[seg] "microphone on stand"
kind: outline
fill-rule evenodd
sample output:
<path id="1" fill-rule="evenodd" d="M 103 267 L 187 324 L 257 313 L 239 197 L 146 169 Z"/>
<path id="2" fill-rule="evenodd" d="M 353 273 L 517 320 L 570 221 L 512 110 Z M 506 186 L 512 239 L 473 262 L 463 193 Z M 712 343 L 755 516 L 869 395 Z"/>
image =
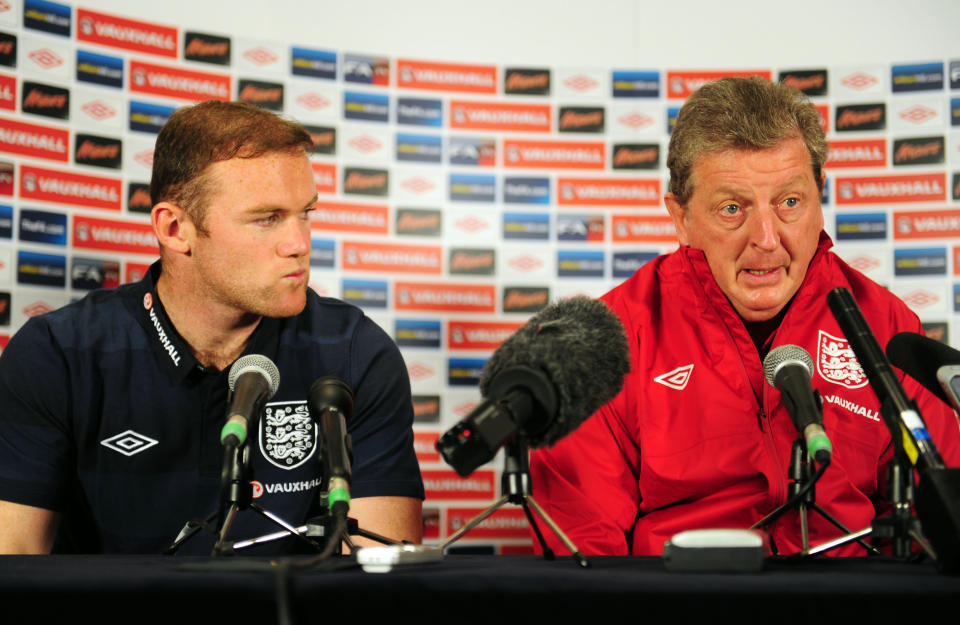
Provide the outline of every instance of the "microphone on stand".
<path id="1" fill-rule="evenodd" d="M 328 479 L 328 505 L 336 513 L 342 513 L 344 517 L 349 509 L 350 496 L 352 445 L 346 427 L 346 420 L 352 416 L 354 400 L 352 391 L 347 383 L 341 379 L 333 376 L 319 378 L 311 387 L 308 394 L 308 405 L 312 418 L 318 423 L 322 439 L 325 474 Z"/>
<path id="2" fill-rule="evenodd" d="M 821 406 L 818 395 L 812 388 L 811 381 L 814 364 L 810 354 L 798 345 L 782 345 L 770 351 L 763 361 L 764 373 L 768 383 L 781 392 L 781 399 L 792 419 L 798 431 L 805 439 L 809 456 L 822 465 L 830 462 L 832 451 L 832 445 L 823 428 Z"/>
<path id="3" fill-rule="evenodd" d="M 221 442 L 226 446 L 240 446 L 245 442 L 248 432 L 259 417 L 266 403 L 277 391 L 280 381 L 279 371 L 274 363 L 267 357 L 256 353 L 239 358 L 232 366 L 229 373 L 228 382 L 232 397 L 227 416 L 227 420 L 221 431 Z"/>
<path id="4" fill-rule="evenodd" d="M 551 445 L 571 432 L 620 391 L 629 366 L 627 341 L 621 321 L 603 302 L 585 297 L 571 297 L 545 307 L 512 335 L 495 351 L 486 365 L 480 383 L 480 389 L 485 401 L 437 440 L 437 447 L 446 462 L 462 476 L 470 475 L 476 468 L 492 459 L 500 448 L 521 432 L 531 447 Z"/>

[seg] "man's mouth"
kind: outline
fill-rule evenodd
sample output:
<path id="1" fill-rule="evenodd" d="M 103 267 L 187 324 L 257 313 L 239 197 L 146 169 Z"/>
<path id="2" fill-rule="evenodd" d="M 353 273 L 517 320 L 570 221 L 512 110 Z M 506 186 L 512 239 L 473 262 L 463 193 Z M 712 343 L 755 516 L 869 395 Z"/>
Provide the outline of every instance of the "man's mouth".
<path id="1" fill-rule="evenodd" d="M 780 269 L 778 266 L 774 268 L 766 269 L 750 269 L 748 268 L 743 270 L 752 275 L 762 276 L 776 271 Z"/>

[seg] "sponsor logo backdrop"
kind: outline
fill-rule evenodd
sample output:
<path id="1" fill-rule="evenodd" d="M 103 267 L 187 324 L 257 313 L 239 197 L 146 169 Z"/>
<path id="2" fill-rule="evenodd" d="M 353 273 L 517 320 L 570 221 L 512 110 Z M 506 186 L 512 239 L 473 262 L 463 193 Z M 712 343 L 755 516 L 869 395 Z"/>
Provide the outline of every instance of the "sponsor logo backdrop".
<path id="1" fill-rule="evenodd" d="M 134 15 L 108 15 L 77 3 L 7 0 L 0 2 L 0 350 L 28 318 L 66 304 L 89 291 L 139 279 L 158 251 L 149 223 L 149 180 L 155 134 L 175 108 L 206 99 L 240 99 L 296 118 L 308 127 L 316 143 L 311 156 L 320 200 L 313 222 L 312 286 L 321 294 L 354 302 L 394 336 L 406 358 L 414 392 L 416 445 L 426 481 L 425 536 L 440 541 L 498 495 L 500 460 L 464 479 L 445 467 L 432 445 L 437 436 L 478 405 L 477 379 L 493 348 L 549 301 L 576 294 L 599 296 L 652 258 L 676 248 L 675 230 L 661 203 L 667 180 L 664 162 L 670 128 L 683 99 L 703 83 L 725 75 L 757 75 L 789 83 L 808 93 L 820 111 L 832 145 L 824 207 L 826 225 L 842 257 L 907 300 L 937 339 L 955 343 L 960 305 L 960 87 L 958 58 L 903 59 L 901 64 L 789 67 L 704 68 L 640 67 L 533 67 L 522 58 L 507 64 L 463 64 L 447 59 L 392 58 L 324 47 L 323 42 L 253 40 L 189 23 L 179 25 L 142 22 Z M 463 543 L 512 553 L 530 548 L 523 515 L 508 509 L 492 517 Z"/>

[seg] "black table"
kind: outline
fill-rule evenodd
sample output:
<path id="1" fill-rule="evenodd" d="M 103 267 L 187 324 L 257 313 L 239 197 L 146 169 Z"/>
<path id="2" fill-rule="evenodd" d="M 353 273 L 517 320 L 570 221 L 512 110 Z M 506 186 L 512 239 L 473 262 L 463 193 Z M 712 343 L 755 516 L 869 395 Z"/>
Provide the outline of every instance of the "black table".
<path id="1" fill-rule="evenodd" d="M 745 574 L 670 573 L 657 557 L 593 557 L 589 569 L 581 569 L 566 557 L 550 562 L 531 556 L 447 555 L 442 562 L 398 568 L 387 574 L 365 573 L 342 557 L 331 569 L 290 571 L 287 592 L 295 625 L 327 623 L 340 614 L 355 622 L 398 621 L 410 616 L 422 623 L 564 622 L 588 619 L 594 624 L 619 621 L 614 615 L 626 609 L 635 623 L 690 621 L 709 623 L 728 614 L 742 622 L 833 622 L 842 619 L 857 623 L 934 620 L 944 608 L 952 622 L 960 605 L 960 578 L 940 575 L 931 563 L 904 563 L 878 558 L 859 559 L 769 560 L 761 573 Z M 3 623 L 83 622 L 167 623 L 220 622 L 223 617 L 245 623 L 277 622 L 277 568 L 268 558 L 222 558 L 143 556 L 0 556 L 0 607 Z"/>

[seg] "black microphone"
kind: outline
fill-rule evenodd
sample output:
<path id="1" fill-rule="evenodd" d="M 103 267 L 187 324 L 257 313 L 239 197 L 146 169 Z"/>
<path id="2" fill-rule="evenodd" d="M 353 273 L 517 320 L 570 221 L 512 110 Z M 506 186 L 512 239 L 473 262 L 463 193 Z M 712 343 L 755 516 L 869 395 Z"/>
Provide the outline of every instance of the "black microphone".
<path id="1" fill-rule="evenodd" d="M 250 354 L 237 360 L 230 369 L 228 382 L 232 398 L 227 414 L 227 420 L 221 431 L 221 442 L 228 446 L 240 446 L 245 442 L 248 432 L 255 423 L 266 403 L 277 391 L 280 381 L 279 371 L 276 366 L 268 357 L 257 354 Z"/>
<path id="2" fill-rule="evenodd" d="M 781 392 L 781 399 L 792 419 L 798 432 L 804 437 L 809 455 L 822 465 L 829 462 L 832 454 L 832 445 L 823 428 L 822 421 L 822 411 L 818 396 L 812 388 L 811 381 L 813 369 L 813 361 L 809 353 L 798 345 L 781 345 L 770 351 L 763 361 L 765 377 L 769 384 Z"/>
<path id="3" fill-rule="evenodd" d="M 851 293 L 845 287 L 836 287 L 827 294 L 828 305 L 855 354 L 881 404 L 881 412 L 893 437 L 902 437 L 904 450 L 911 462 L 921 471 L 932 468 L 943 468 L 944 464 L 913 401 L 909 399 Z"/>
<path id="4" fill-rule="evenodd" d="M 954 409 L 960 411 L 960 352 L 938 341 L 915 332 L 901 332 L 892 337 L 886 348 L 886 353 L 892 364 L 898 367 Z"/>
<path id="5" fill-rule="evenodd" d="M 521 432 L 531 447 L 551 445 L 571 432 L 620 391 L 629 366 L 627 341 L 621 321 L 603 302 L 580 296 L 565 299 L 545 307 L 512 335 L 495 351 L 485 366 L 479 386 L 484 402 L 437 440 L 437 447 L 446 462 L 463 477 L 493 458 L 498 450 Z"/>
<path id="6" fill-rule="evenodd" d="M 349 488 L 352 477 L 351 470 L 352 446 L 346 427 L 346 420 L 352 416 L 354 405 L 353 393 L 348 384 L 338 377 L 331 376 L 321 378 L 315 381 L 308 392 L 308 405 L 312 418 L 318 422 L 321 435 L 325 473 L 328 480 L 328 505 L 335 512 L 341 512 L 345 515 L 349 509 L 350 495 Z"/>

